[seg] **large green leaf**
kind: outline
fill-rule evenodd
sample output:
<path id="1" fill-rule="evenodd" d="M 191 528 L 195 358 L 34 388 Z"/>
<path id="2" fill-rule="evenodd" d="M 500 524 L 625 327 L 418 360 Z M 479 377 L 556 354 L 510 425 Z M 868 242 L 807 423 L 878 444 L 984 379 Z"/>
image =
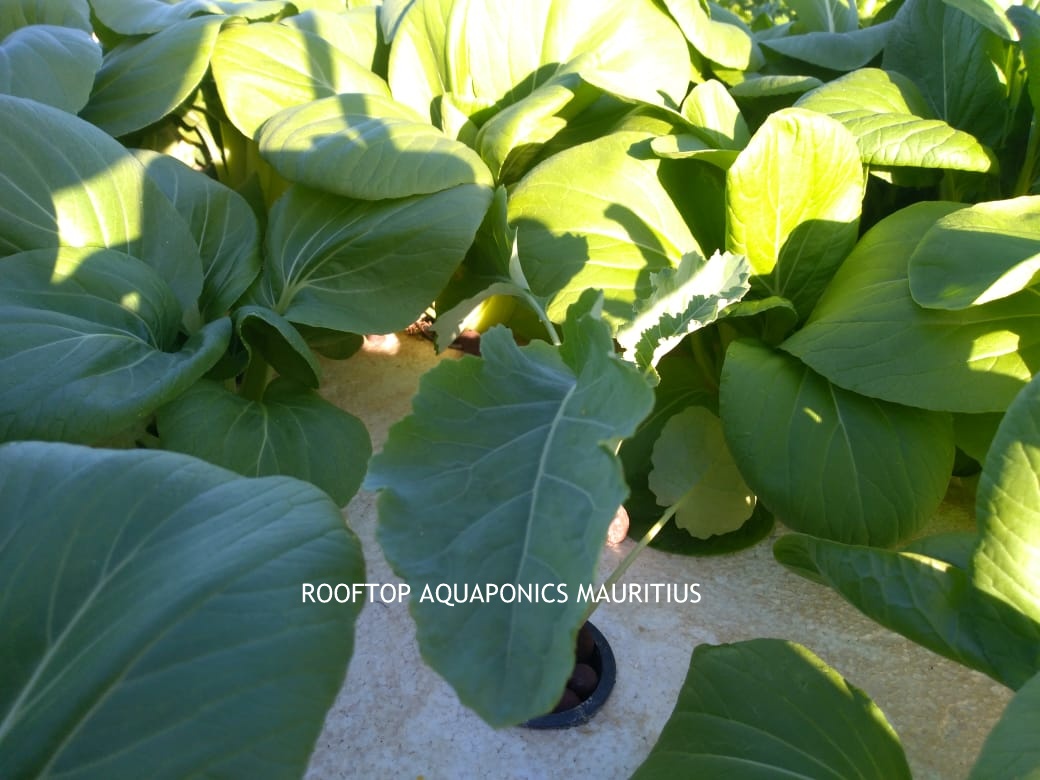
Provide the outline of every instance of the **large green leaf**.
<path id="1" fill-rule="evenodd" d="M 231 15 L 252 19 L 264 19 L 271 18 L 285 10 L 289 3 L 284 0 L 174 0 L 131 0 L 90 0 L 93 11 L 105 27 L 123 35 L 132 36 L 155 33 L 189 18 L 203 14 Z"/>
<path id="2" fill-rule="evenodd" d="M 762 40 L 762 46 L 785 56 L 821 67 L 841 71 L 849 71 L 865 66 L 881 52 L 887 41 L 890 23 L 884 23 L 869 27 L 842 32 L 817 31 Z"/>
<path id="3" fill-rule="evenodd" d="M 910 257 L 928 230 L 942 218 L 962 207 L 956 203 L 919 203 L 902 210 L 881 221 L 864 236 L 839 270 L 806 326 L 784 342 L 783 347 L 837 385 L 869 396 L 927 409 L 973 413 L 1003 411 L 1040 365 L 1040 312 L 1037 290 L 1028 290 L 1000 300 L 956 312 L 921 308 L 911 298 L 907 267 Z"/>
<path id="4" fill-rule="evenodd" d="M 1040 15 L 1034 10 L 1025 6 L 1016 5 L 1008 8 L 1006 16 L 1013 23 L 1021 39 L 1020 50 L 1028 73 L 1033 74 L 1040 73 Z M 1029 79 L 1027 83 L 1028 93 L 1035 113 L 1040 112 L 1040 78 L 1035 77 Z"/>
<path id="5" fill-rule="evenodd" d="M 1007 41 L 1017 40 L 1017 33 L 1015 27 L 1009 19 L 1010 14 L 1007 13 L 1015 0 L 943 0 L 948 5 L 958 9 L 973 18 L 978 22 Z"/>
<path id="6" fill-rule="evenodd" d="M 1040 624 L 1040 378 L 1034 378 L 1011 404 L 998 429 L 986 459 L 978 487 L 977 504 L 981 538 L 973 558 L 972 575 L 974 583 L 983 590 L 1007 602 Z"/>
<path id="7" fill-rule="evenodd" d="M 756 276 L 752 281 L 770 293 L 788 298 L 805 319 L 828 281 L 856 241 L 864 181 L 856 140 L 834 119 L 801 109 L 787 109 L 771 114 L 728 171 L 726 193 L 727 249 L 747 257 Z"/>
<path id="8" fill-rule="evenodd" d="M 1026 780 L 1036 780 L 1040 775 L 1040 745 L 1034 737 L 1040 730 L 1040 673 L 1021 688 L 1011 700 L 998 722 L 988 736 L 968 780 L 989 780 L 993 778 L 1022 778 Z"/>
<path id="9" fill-rule="evenodd" d="M 285 110 L 275 115 L 263 126 L 257 138 L 262 155 L 287 179 L 329 192 L 354 198 L 373 200 L 405 197 L 436 192 L 463 184 L 493 185 L 491 174 L 476 153 L 463 144 L 446 136 L 405 105 L 381 95 L 345 94 L 319 100 Z"/>
<path id="10" fill-rule="evenodd" d="M 733 644 L 696 646 L 676 706 L 646 761 L 636 771 L 632 780 L 653 780 L 677 777 L 802 778 L 817 780 L 847 780 L 851 778 L 910 779 L 911 773 L 898 737 L 878 707 L 866 695 L 802 645 L 778 639 L 757 639 Z"/>
<path id="11" fill-rule="evenodd" d="M 23 99 L 0 95 L 0 142 L 6 153 L 0 180 L 0 257 L 31 249 L 88 246 L 106 247 L 129 254 L 151 265 L 173 291 L 184 309 L 193 308 L 202 288 L 202 265 L 196 246 L 181 217 L 131 154 L 101 130 L 63 111 Z"/>
<path id="12" fill-rule="evenodd" d="M 737 530 L 750 518 L 756 503 L 756 498 L 745 482 L 727 447 L 719 418 L 703 407 L 692 406 L 671 417 L 664 426 L 653 450 L 652 461 L 653 467 L 648 476 L 648 484 L 661 506 L 678 505 L 675 515 L 675 523 L 695 537 L 703 539 Z"/>
<path id="13" fill-rule="evenodd" d="M 189 168 L 170 156 L 136 149 L 133 153 L 145 167 L 147 174 L 161 189 L 187 224 L 199 248 L 204 270 L 203 288 L 198 305 L 204 320 L 223 317 L 248 288 L 260 271 L 260 235 L 256 217 L 246 200 L 239 194 L 208 176 Z"/>
<path id="14" fill-rule="evenodd" d="M 941 218 L 929 229 L 910 258 L 908 274 L 911 294 L 918 304 L 931 308 L 957 310 L 1008 297 L 1031 285 L 1040 273 L 1040 196 L 976 204 Z"/>
<path id="15" fill-rule="evenodd" d="M 1000 50 L 999 39 L 969 16 L 939 0 L 907 0 L 894 18 L 882 62 L 885 70 L 897 71 L 915 82 L 929 104 L 932 114 L 960 130 L 970 133 L 987 145 L 996 146 L 1001 142 L 1006 120 L 1007 88 L 1003 74 L 993 59 Z"/>
<path id="16" fill-rule="evenodd" d="M 428 0 L 416 3 L 405 15 L 394 39 L 389 66 L 389 81 L 395 97 L 425 115 L 433 109 L 437 98 L 447 94 L 469 119 L 482 112 L 489 115 L 523 98 L 563 71 L 575 72 L 597 86 L 627 98 L 677 106 L 685 94 L 691 72 L 685 39 L 670 18 L 650 0 L 604 0 L 591 5 L 583 0 L 532 0 L 520 4 L 489 0 L 454 1 Z"/>
<path id="17" fill-rule="evenodd" d="M 799 534 L 788 534 L 774 544 L 775 557 L 798 574 L 831 587 L 872 620 L 945 657 L 979 671 L 1012 688 L 1018 689 L 1040 670 L 1040 625 L 1003 601 L 973 587 L 968 574 L 956 566 L 917 554 L 842 544 Z"/>
<path id="18" fill-rule="evenodd" d="M 269 365 L 279 375 L 312 389 L 317 389 L 320 383 L 321 367 L 302 334 L 289 322 L 272 310 L 261 306 L 245 305 L 236 309 L 233 315 L 236 331 L 251 359 L 260 360 Z"/>
<path id="19" fill-rule="evenodd" d="M 474 145 L 497 179 L 507 183 L 518 179 L 527 171 L 533 158 L 543 149 L 544 145 L 567 128 L 568 122 L 591 104 L 602 94 L 600 90 L 583 81 L 577 74 L 564 72 L 541 84 L 528 95 L 495 115 L 482 126 L 475 139 Z"/>
<path id="20" fill-rule="evenodd" d="M 865 397 L 837 388 L 788 355 L 749 343 L 735 342 L 727 350 L 720 389 L 720 411 L 729 445 L 746 481 L 781 522 L 796 530 L 844 542 L 888 546 L 912 535 L 931 519 L 945 492 L 955 451 L 950 416 L 913 409 Z"/>
<path id="21" fill-rule="evenodd" d="M 297 185 L 291 188 L 272 208 L 267 236 L 267 258 L 263 280 L 271 306 L 292 322 L 356 333 L 387 333 L 410 325 L 445 286 L 463 258 L 492 200 L 492 189 L 478 185 L 462 185 L 430 195 L 373 202 L 338 197 Z"/>
<path id="22" fill-rule="evenodd" d="M 726 19 L 716 19 L 712 17 L 712 10 L 699 0 L 665 0 L 665 6 L 676 21 L 690 44 L 707 59 L 724 67 L 739 70 L 754 70 L 763 63 L 763 58 L 747 25 Z"/>
<path id="23" fill-rule="evenodd" d="M 748 127 L 734 100 L 721 82 L 713 79 L 698 85 L 688 94 L 681 107 L 682 116 L 696 128 L 697 132 L 716 148 L 738 150 L 743 149 L 748 143 L 751 137 Z"/>
<path id="24" fill-rule="evenodd" d="M 181 310 L 171 291 L 152 269 L 137 259 L 112 250 L 63 248 L 31 251 L 0 259 L 0 440 L 43 439 L 93 443 L 143 421 L 155 408 L 183 392 L 215 364 L 228 345 L 231 324 L 226 318 L 209 324 L 180 347 L 177 341 Z"/>
<path id="25" fill-rule="evenodd" d="M 311 10 L 283 19 L 281 23 L 318 35 L 349 56 L 378 75 L 386 76 L 388 48 L 381 34 L 379 20 L 380 8 L 374 5 L 354 8 L 342 11 L 342 3 L 338 3 L 338 12 L 322 10 Z"/>
<path id="26" fill-rule="evenodd" d="M 386 82 L 322 38 L 312 33 L 273 23 L 257 23 L 227 28 L 221 32 L 212 56 L 212 69 L 223 106 L 233 124 L 247 137 L 254 138 L 261 125 L 268 119 L 284 109 L 343 93 L 359 93 L 389 96 Z"/>
<path id="27" fill-rule="evenodd" d="M 89 34 L 92 29 L 90 18 L 91 9 L 88 0 L 44 0 L 8 0 L 0 5 L 0 40 L 19 28 L 34 25 L 50 25 L 66 27 L 80 30 Z"/>
<path id="28" fill-rule="evenodd" d="M 341 685 L 353 645 L 353 625 L 361 603 L 303 603 L 301 587 L 364 581 L 361 548 L 333 503 L 313 487 L 289 478 L 249 480 L 183 455 L 152 451 L 104 451 L 63 444 L 28 442 L 0 446 L 0 621 L 5 629 L 0 654 L 5 683 L 0 688 L 0 775 L 13 778 L 43 776 L 124 778 L 217 775 L 232 777 L 294 777 L 303 773 L 325 717 Z"/>
<path id="29" fill-rule="evenodd" d="M 989 171 L 995 165 L 992 156 L 971 134 L 956 130 L 944 121 L 932 118 L 932 111 L 914 83 L 900 73 L 871 68 L 864 68 L 830 82 L 800 98 L 796 106 L 826 114 L 841 122 L 858 141 L 863 163 L 879 166 L 910 166 L 926 168 L 943 168 L 983 172 Z"/>
<path id="30" fill-rule="evenodd" d="M 518 251 L 525 275 L 535 295 L 552 296 L 548 315 L 558 322 L 568 307 L 588 288 L 604 290 L 606 298 L 605 310 L 610 321 L 622 323 L 632 320 L 635 300 L 651 295 L 651 274 L 676 265 L 686 252 L 703 253 L 660 177 L 662 168 L 669 164 L 650 154 L 648 135 L 622 131 L 556 154 L 535 168 L 517 186 L 509 198 L 509 221 L 518 228 Z"/>
<path id="31" fill-rule="evenodd" d="M 614 357 L 609 328 L 598 318 L 597 294 L 591 291 L 569 311 L 563 350 L 538 341 L 518 349 L 509 331 L 496 326 L 482 336 L 482 357 L 442 362 L 423 377 L 412 414 L 392 428 L 384 451 L 373 459 L 365 486 L 379 490 L 379 540 L 393 567 L 412 587 L 412 608 L 423 658 L 453 685 L 461 700 L 494 726 L 512 725 L 552 709 L 574 665 L 574 640 L 587 605 L 578 599 L 579 585 L 590 585 L 608 526 L 627 491 L 612 447 L 618 438 L 631 435 L 653 401 L 650 388 L 633 367 Z M 425 585 L 470 586 L 492 584 L 537 587 L 546 599 L 493 599 L 447 606 L 420 597 Z"/>
<path id="32" fill-rule="evenodd" d="M 0 93 L 32 99 L 75 114 L 87 103 L 96 73 L 101 66 L 101 49 L 85 31 L 71 28 L 39 24 L 18 29 L 4 37 L 0 37 Z"/>
<path id="33" fill-rule="evenodd" d="M 192 455 L 247 476 L 286 475 L 309 481 L 329 494 L 338 505 L 344 506 L 358 489 L 364 476 L 371 450 L 368 433 L 360 420 L 326 401 L 309 389 L 280 377 L 269 385 L 261 401 L 253 401 L 231 393 L 218 383 L 206 381 L 197 384 L 186 393 L 160 409 L 157 415 L 158 430 L 164 448 Z"/>
<path id="34" fill-rule="evenodd" d="M 210 59 L 226 17 L 203 16 L 177 23 L 152 36 L 143 39 L 129 38 L 106 54 L 104 64 L 97 76 L 89 103 L 81 113 L 82 117 L 114 136 L 122 136 L 157 122 L 182 104 L 197 87 L 209 69 Z"/>
<path id="35" fill-rule="evenodd" d="M 854 0 L 788 0 L 787 4 L 796 14 L 798 28 L 803 31 L 838 33 L 849 32 L 858 29 L 858 9 Z"/>

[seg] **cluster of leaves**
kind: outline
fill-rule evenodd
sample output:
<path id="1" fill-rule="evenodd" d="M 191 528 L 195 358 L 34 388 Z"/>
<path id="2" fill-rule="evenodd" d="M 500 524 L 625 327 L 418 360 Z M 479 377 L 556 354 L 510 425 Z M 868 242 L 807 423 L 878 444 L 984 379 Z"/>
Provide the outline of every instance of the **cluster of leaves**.
<path id="1" fill-rule="evenodd" d="M 942 498 L 955 461 L 982 463 L 1007 408 L 1032 377 L 1040 346 L 1040 310 L 1036 305 L 1040 79 L 1040 15 L 1025 5 L 1004 9 L 989 0 L 908 0 L 859 8 L 848 0 L 787 0 L 756 9 L 689 0 L 384 0 L 383 4 L 329 0 L 14 0 L 0 15 L 0 136 L 9 155 L 0 186 L 0 439 L 165 447 L 247 476 L 281 475 L 310 481 L 342 507 L 360 485 L 372 450 L 361 422 L 320 398 L 320 355 L 346 358 L 366 333 L 403 329 L 435 301 L 441 346 L 469 326 L 485 332 L 481 356 L 441 364 L 424 378 L 413 409 L 368 468 L 367 487 L 380 490 L 380 544 L 416 595 L 429 583 L 587 584 L 611 519 L 625 497 L 637 529 L 666 509 L 676 520 L 671 543 L 709 553 L 759 541 L 776 518 L 833 554 L 846 576 L 856 554 L 880 555 L 920 533 Z M 490 724 L 511 725 L 550 709 L 565 683 L 585 605 L 566 603 L 413 604 L 423 655 Z M 998 632 L 976 651 L 950 650 L 960 660 L 993 655 Z M 92 462 L 89 450 L 52 443 L 53 452 Z M 1029 661 L 1013 675 L 994 675 L 1017 688 Z M 880 615 L 892 599 L 869 590 Z"/>

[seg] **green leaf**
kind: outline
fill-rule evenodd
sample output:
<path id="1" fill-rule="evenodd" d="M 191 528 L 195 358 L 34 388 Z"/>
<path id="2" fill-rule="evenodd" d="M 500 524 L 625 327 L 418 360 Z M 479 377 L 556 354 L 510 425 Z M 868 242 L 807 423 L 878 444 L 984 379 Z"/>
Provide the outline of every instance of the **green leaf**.
<path id="1" fill-rule="evenodd" d="M 878 401 L 837 388 L 788 355 L 748 343 L 734 342 L 728 349 L 722 371 L 720 412 L 731 451 L 749 485 L 781 522 L 795 530 L 850 543 L 890 546 L 920 530 L 931 518 L 944 496 L 955 454 L 950 416 Z"/>
<path id="2" fill-rule="evenodd" d="M 0 41 L 16 30 L 32 25 L 51 25 L 77 29 L 89 34 L 92 29 L 90 18 L 91 9 L 87 0 L 23 0 L 9 0 L 0 5 Z"/>
<path id="3" fill-rule="evenodd" d="M 973 582 L 984 591 L 1003 600 L 1040 624 L 1040 483 L 1040 378 L 1034 378 L 1019 394 L 1008 409 L 997 431 L 985 461 L 977 492 L 977 507 L 981 539 L 973 560 L 972 572 Z"/>
<path id="4" fill-rule="evenodd" d="M 976 204 L 941 218 L 929 229 L 910 258 L 908 274 L 911 294 L 919 305 L 935 309 L 958 310 L 1008 297 L 1032 285 L 1040 273 L 1040 196 Z"/>
<path id="5" fill-rule="evenodd" d="M 60 776 L 138 778 L 144 766 L 153 777 L 185 777 L 219 773 L 231 776 L 302 775 L 328 710 L 341 686 L 353 647 L 353 626 L 361 604 L 301 603 L 301 586 L 364 581 L 361 546 L 331 501 L 311 486 L 286 478 L 247 480 L 185 456 L 155 451 L 104 451 L 63 444 L 28 442 L 0 446 L 0 593 L 0 618 L 6 637 L 0 648 L 5 683 L 0 691 L 0 773 L 8 777 Z"/>
<path id="6" fill-rule="evenodd" d="M 493 185 L 491 174 L 476 153 L 463 144 L 446 136 L 406 106 L 379 95 L 345 94 L 319 100 L 284 110 L 265 123 L 257 138 L 261 153 L 286 179 L 339 195 L 368 200 L 399 198 L 442 191 L 462 184 Z"/>
<path id="7" fill-rule="evenodd" d="M 272 310 L 260 306 L 248 305 L 237 309 L 233 317 L 237 333 L 252 357 L 257 353 L 279 374 L 307 387 L 315 389 L 319 387 L 321 372 L 320 365 L 302 336 L 293 325 Z"/>
<path id="8" fill-rule="evenodd" d="M 697 85 L 687 96 L 682 105 L 681 112 L 684 118 L 703 136 L 718 149 L 741 150 L 747 145 L 751 137 L 748 127 L 735 102 L 721 82 L 713 79 Z"/>
<path id="9" fill-rule="evenodd" d="M 992 59 L 999 55 L 1002 67 L 1004 54 L 994 54 L 1000 50 L 1000 40 L 970 17 L 940 0 L 906 0 L 894 19 L 882 61 L 884 69 L 900 72 L 915 82 L 931 109 L 931 114 L 972 135 L 989 146 L 998 146 L 1002 141 L 1007 112 L 1007 87 L 1001 68 Z"/>
<path id="10" fill-rule="evenodd" d="M 170 156 L 136 149 L 133 154 L 144 166 L 149 178 L 157 184 L 187 224 L 199 248 L 204 270 L 203 289 L 198 304 L 202 316 L 207 321 L 225 316 L 259 274 L 261 264 L 259 227 L 253 210 L 242 196 L 208 176 L 190 168 Z"/>
<path id="11" fill-rule="evenodd" d="M 908 261 L 923 236 L 940 219 L 962 207 L 956 203 L 918 203 L 887 217 L 865 234 L 839 270 L 807 324 L 784 343 L 783 347 L 840 387 L 870 396 L 925 409 L 972 413 L 1002 412 L 1033 374 L 1032 366 L 1040 364 L 1040 320 L 1036 290 L 1027 290 L 1004 299 L 958 311 L 923 309 L 912 300 L 907 274 Z"/>
<path id="12" fill-rule="evenodd" d="M 930 108 L 913 82 L 896 72 L 865 68 L 841 77 L 805 95 L 796 102 L 797 106 L 829 115 L 843 124 L 857 140 L 863 163 L 876 166 L 906 166 L 987 172 L 995 167 L 994 155 L 969 134 L 956 130 L 944 121 L 934 119 Z"/>
<path id="13" fill-rule="evenodd" d="M 534 294 L 551 298 L 547 313 L 555 321 L 561 321 L 567 308 L 588 288 L 604 290 L 606 317 L 612 323 L 626 323 L 633 318 L 635 300 L 651 295 L 651 274 L 677 264 L 685 253 L 701 249 L 659 176 L 667 163 L 649 154 L 647 134 L 627 132 L 611 134 L 556 154 L 529 172 L 509 197 L 509 220 L 517 229 L 519 258 Z"/>
<path id="14" fill-rule="evenodd" d="M 778 561 L 802 576 L 832 588 L 867 617 L 938 654 L 976 670 L 1013 689 L 1019 688 L 1040 670 L 1040 625 L 999 599 L 972 587 L 968 573 L 955 566 L 917 554 L 842 544 L 799 534 L 789 534 L 778 539 L 773 550 Z"/>
<path id="15" fill-rule="evenodd" d="M 646 374 L 650 374 L 661 358 L 689 334 L 714 322 L 726 307 L 743 297 L 749 289 L 748 279 L 750 271 L 745 257 L 728 253 L 716 253 L 706 261 L 697 254 L 685 254 L 677 268 L 667 268 L 651 275 L 652 290 L 649 297 L 635 301 L 635 315 L 632 321 L 618 330 L 615 338 L 624 351 L 624 358 L 634 363 Z"/>
<path id="16" fill-rule="evenodd" d="M 632 433 L 653 402 L 651 390 L 635 369 L 614 356 L 609 329 L 597 316 L 597 294 L 591 291 L 569 312 L 563 351 L 539 341 L 518 349 L 509 331 L 497 326 L 482 336 L 482 357 L 442 362 L 424 376 L 410 416 L 393 426 L 384 450 L 373 459 L 365 485 L 380 490 L 378 539 L 396 572 L 412 586 L 412 610 L 424 659 L 453 685 L 461 700 L 494 726 L 515 724 L 552 709 L 574 665 L 574 640 L 587 605 L 577 598 L 578 586 L 591 583 L 608 526 L 626 492 L 613 442 Z M 487 585 L 535 586 L 557 602 L 497 599 L 446 606 L 420 597 L 426 584 Z"/>
<path id="17" fill-rule="evenodd" d="M 665 0 L 665 6 L 675 20 L 692 46 L 707 59 L 724 67 L 739 70 L 754 70 L 764 62 L 749 29 L 745 25 L 712 18 L 711 13 L 700 0 Z"/>
<path id="18" fill-rule="evenodd" d="M 334 13 L 326 10 L 311 10 L 283 19 L 281 23 L 319 36 L 376 74 L 385 77 L 389 50 L 383 39 L 379 22 L 380 9 L 375 6 L 365 6 Z M 333 3 L 341 9 L 343 3 Z"/>
<path id="19" fill-rule="evenodd" d="M 653 468 L 649 473 L 648 484 L 661 506 L 678 505 L 675 517 L 675 523 L 693 536 L 701 539 L 736 531 L 749 519 L 755 507 L 756 499 L 741 475 L 725 442 L 722 425 L 718 417 L 702 407 L 692 406 L 668 419 L 654 447 L 652 456 Z"/>
<path id="20" fill-rule="evenodd" d="M 4 174 L 0 179 L 0 258 L 26 250 L 63 247 L 107 247 L 133 256 L 152 266 L 173 291 L 184 310 L 193 309 L 202 287 L 202 264 L 190 233 L 175 209 L 130 153 L 100 129 L 63 111 L 23 99 L 0 95 L 0 145 L 5 151 Z"/>
<path id="21" fill-rule="evenodd" d="M 824 83 L 818 78 L 811 76 L 789 75 L 770 75 L 748 74 L 746 78 L 730 88 L 730 93 L 734 98 L 751 99 L 769 98 L 803 94 L 820 86 Z"/>
<path id="22" fill-rule="evenodd" d="M 370 202 L 339 197 L 295 185 L 272 208 L 267 235 L 268 254 L 263 281 L 276 311 L 292 322 L 355 333 L 389 333 L 411 324 L 445 286 L 469 247 L 491 201 L 492 189 L 478 185 L 462 185 L 427 196 Z"/>
<path id="23" fill-rule="evenodd" d="M 676 134 L 655 137 L 651 142 L 651 148 L 654 154 L 665 159 L 697 159 L 718 167 L 723 172 L 727 171 L 740 154 L 734 149 L 717 149 L 706 143 L 698 136 L 690 134 Z"/>
<path id="24" fill-rule="evenodd" d="M 101 49 L 86 32 L 72 28 L 39 24 L 17 29 L 5 37 L 0 36 L 0 93 L 32 99 L 74 114 L 87 103 L 96 73 L 101 66 Z"/>
<path id="25" fill-rule="evenodd" d="M 537 87 L 531 94 L 498 113 L 482 126 L 476 137 L 475 146 L 498 180 L 511 181 L 519 179 L 527 170 L 531 161 L 542 149 L 544 145 L 567 127 L 569 121 L 586 108 L 602 94 L 600 90 L 586 83 L 574 73 L 563 73 Z"/>
<path id="26" fill-rule="evenodd" d="M 943 0 L 946 4 L 963 12 L 1005 40 L 1011 41 L 1019 39 L 1015 27 L 1009 19 L 1012 4 L 1011 0 Z"/>
<path id="27" fill-rule="evenodd" d="M 96 78 L 89 103 L 81 113 L 82 117 L 114 136 L 122 136 L 157 122 L 185 102 L 207 73 L 216 42 L 226 17 L 202 16 L 173 24 L 157 34 L 143 39 L 130 38 L 107 53 L 103 65 Z"/>
<path id="28" fill-rule="evenodd" d="M 798 29 L 806 31 L 816 31 L 834 33 L 841 33 L 856 30 L 859 22 L 857 6 L 854 0 L 788 0 L 788 5 L 796 14 Z"/>
<path id="29" fill-rule="evenodd" d="M 220 32 L 212 58 L 212 70 L 224 109 L 235 127 L 249 138 L 254 138 L 262 123 L 284 109 L 343 93 L 358 93 L 390 96 L 386 83 L 363 66 L 317 35 L 278 24 L 257 23 L 231 27 Z"/>
<path id="30" fill-rule="evenodd" d="M 894 780 L 912 777 L 898 737 L 880 710 L 866 695 L 802 645 L 777 639 L 757 639 L 728 645 L 700 645 L 695 648 L 676 706 L 646 761 L 636 771 L 632 780 L 649 780 L 668 777 L 823 778 L 879 777 Z"/>
<path id="31" fill-rule="evenodd" d="M 786 299 L 776 296 L 753 300 L 742 300 L 727 308 L 722 314 L 728 324 L 740 333 L 754 338 L 770 346 L 777 346 L 797 326 L 798 316 L 792 304 Z"/>
<path id="32" fill-rule="evenodd" d="M 163 448 L 192 455 L 245 476 L 285 475 L 308 481 L 324 491 L 340 506 L 346 505 L 360 487 L 371 452 L 369 436 L 362 422 L 304 387 L 286 378 L 277 378 L 267 388 L 262 401 L 253 401 L 231 393 L 217 382 L 202 381 L 174 401 L 162 407 L 157 414 L 158 429 Z"/>
<path id="33" fill-rule="evenodd" d="M 1022 687 L 1010 701 L 1000 719 L 987 738 L 969 776 L 969 780 L 989 780 L 993 778 L 1022 778 L 1026 780 L 1036 780 L 1040 775 L 1040 749 L 1034 736 L 1040 729 L 1040 675 L 1036 675 Z"/>
<path id="34" fill-rule="evenodd" d="M 789 298 L 803 318 L 808 315 L 829 279 L 856 242 L 864 179 L 858 151 L 853 137 L 835 120 L 801 109 L 786 109 L 770 115 L 728 171 L 726 193 L 727 250 L 746 255 L 756 276 L 752 282 L 772 294 Z"/>
<path id="35" fill-rule="evenodd" d="M 453 3 L 446 0 L 424 0 L 409 8 L 396 32 L 389 62 L 389 82 L 395 98 L 424 115 L 429 111 L 435 119 L 437 98 L 447 94 L 470 120 L 480 115 L 478 124 L 521 99 L 563 72 L 577 73 L 592 84 L 626 98 L 650 103 L 677 106 L 687 90 L 690 72 L 688 52 L 682 34 L 668 16 L 649 0 L 606 0 L 590 5 L 582 0 L 539 0 L 520 4 L 483 0 Z M 448 123 L 436 121 L 445 131 Z"/>
<path id="36" fill-rule="evenodd" d="M 92 9 L 104 26 L 121 35 L 132 36 L 155 33 L 189 18 L 202 14 L 231 15 L 252 20 L 269 19 L 284 11 L 290 4 L 282 0 L 182 0 L 172 3 L 167 0 L 134 0 L 129 3 L 125 0 L 90 0 Z"/>
<path id="37" fill-rule="evenodd" d="M 226 318 L 209 324 L 182 345 L 177 344 L 181 310 L 170 289 L 150 267 L 133 257 L 111 250 L 65 248 L 30 251 L 2 259 L 0 268 L 0 440 L 41 439 L 93 443 L 145 420 L 156 407 L 185 391 L 219 360 L 230 339 L 230 323 Z"/>
<path id="38" fill-rule="evenodd" d="M 437 121 L 440 113 L 438 98 L 451 88 L 446 83 L 446 47 L 448 16 L 456 0 L 407 0 L 407 7 L 398 10 L 397 16 L 391 6 L 391 13 L 382 16 L 384 35 L 392 44 L 389 55 L 387 80 L 394 98 L 448 132 L 443 122 Z"/>
<path id="39" fill-rule="evenodd" d="M 880 54 L 887 41 L 890 23 L 883 23 L 869 27 L 840 32 L 810 32 L 760 41 L 761 46 L 790 58 L 828 69 L 842 71 L 851 71 L 864 66 Z"/>
<path id="40" fill-rule="evenodd" d="M 1025 6 L 1018 5 L 1008 8 L 1007 17 L 1013 24 L 1021 39 L 1020 49 L 1028 74 L 1040 74 L 1040 15 L 1036 11 Z M 1035 76 L 1027 80 L 1027 87 L 1034 113 L 1040 112 L 1040 77 Z"/>

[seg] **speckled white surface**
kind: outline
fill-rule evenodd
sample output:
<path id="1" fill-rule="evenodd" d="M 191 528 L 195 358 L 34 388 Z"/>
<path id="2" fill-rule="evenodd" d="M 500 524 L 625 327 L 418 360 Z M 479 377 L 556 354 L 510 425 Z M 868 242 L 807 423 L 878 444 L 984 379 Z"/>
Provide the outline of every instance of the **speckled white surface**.
<path id="1" fill-rule="evenodd" d="M 984 738 L 1011 696 L 1005 688 L 919 647 L 867 620 L 832 592 L 790 573 L 774 561 L 768 540 L 738 554 L 712 558 L 688 558 L 645 550 L 623 581 L 647 583 L 700 583 L 700 604 L 603 604 L 593 618 L 610 642 L 618 662 L 617 684 L 608 702 L 589 724 L 569 731 L 493 730 L 460 704 L 449 686 L 420 661 L 413 623 L 405 605 L 376 603 L 365 606 L 358 623 L 355 651 L 344 686 L 327 717 L 307 774 L 308 780 L 337 780 L 341 778 L 626 778 L 643 761 L 668 718 L 695 645 L 767 637 L 791 639 L 806 645 L 876 701 L 901 737 L 917 779 L 955 780 L 966 776 Z M 436 362 L 431 345 L 421 340 L 403 337 L 397 346 L 392 339 L 378 346 L 391 354 L 370 351 L 341 363 L 325 363 L 325 396 L 365 420 L 378 450 L 390 425 L 408 413 L 419 376 Z M 368 582 L 396 582 L 375 541 L 375 496 L 363 491 L 347 507 L 348 520 L 363 541 Z M 605 548 L 599 571 L 604 578 L 634 542 L 625 541 L 620 548 Z M 941 510 L 952 522 L 969 515 L 963 504 L 953 503 Z"/>

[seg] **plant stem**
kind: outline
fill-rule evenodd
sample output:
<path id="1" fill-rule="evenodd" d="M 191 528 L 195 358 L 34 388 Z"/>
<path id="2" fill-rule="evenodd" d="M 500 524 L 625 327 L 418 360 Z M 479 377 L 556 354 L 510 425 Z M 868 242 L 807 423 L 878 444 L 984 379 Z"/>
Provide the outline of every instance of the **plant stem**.
<path id="1" fill-rule="evenodd" d="M 257 354 L 254 353 L 249 362 L 245 371 L 240 388 L 240 396 L 258 402 L 262 400 L 268 381 L 269 367 L 265 360 Z"/>
<path id="2" fill-rule="evenodd" d="M 1029 194 L 1034 177 L 1034 169 L 1037 161 L 1038 143 L 1040 143 L 1040 134 L 1038 134 L 1037 119 L 1035 114 L 1031 122 L 1026 154 L 1012 196 L 1016 197 Z"/>
<path id="3" fill-rule="evenodd" d="M 617 566 L 601 587 L 608 588 L 616 584 L 634 562 L 639 555 L 654 539 L 672 517 L 676 514 L 679 504 L 677 503 L 667 508 L 660 518 L 644 535 L 636 545 Z M 588 620 L 598 606 L 599 602 L 591 600 L 583 620 Z"/>
<path id="4" fill-rule="evenodd" d="M 523 290 L 525 298 L 534 310 L 538 318 L 545 328 L 553 345 L 559 347 L 562 342 L 553 324 L 539 301 L 527 290 Z"/>

